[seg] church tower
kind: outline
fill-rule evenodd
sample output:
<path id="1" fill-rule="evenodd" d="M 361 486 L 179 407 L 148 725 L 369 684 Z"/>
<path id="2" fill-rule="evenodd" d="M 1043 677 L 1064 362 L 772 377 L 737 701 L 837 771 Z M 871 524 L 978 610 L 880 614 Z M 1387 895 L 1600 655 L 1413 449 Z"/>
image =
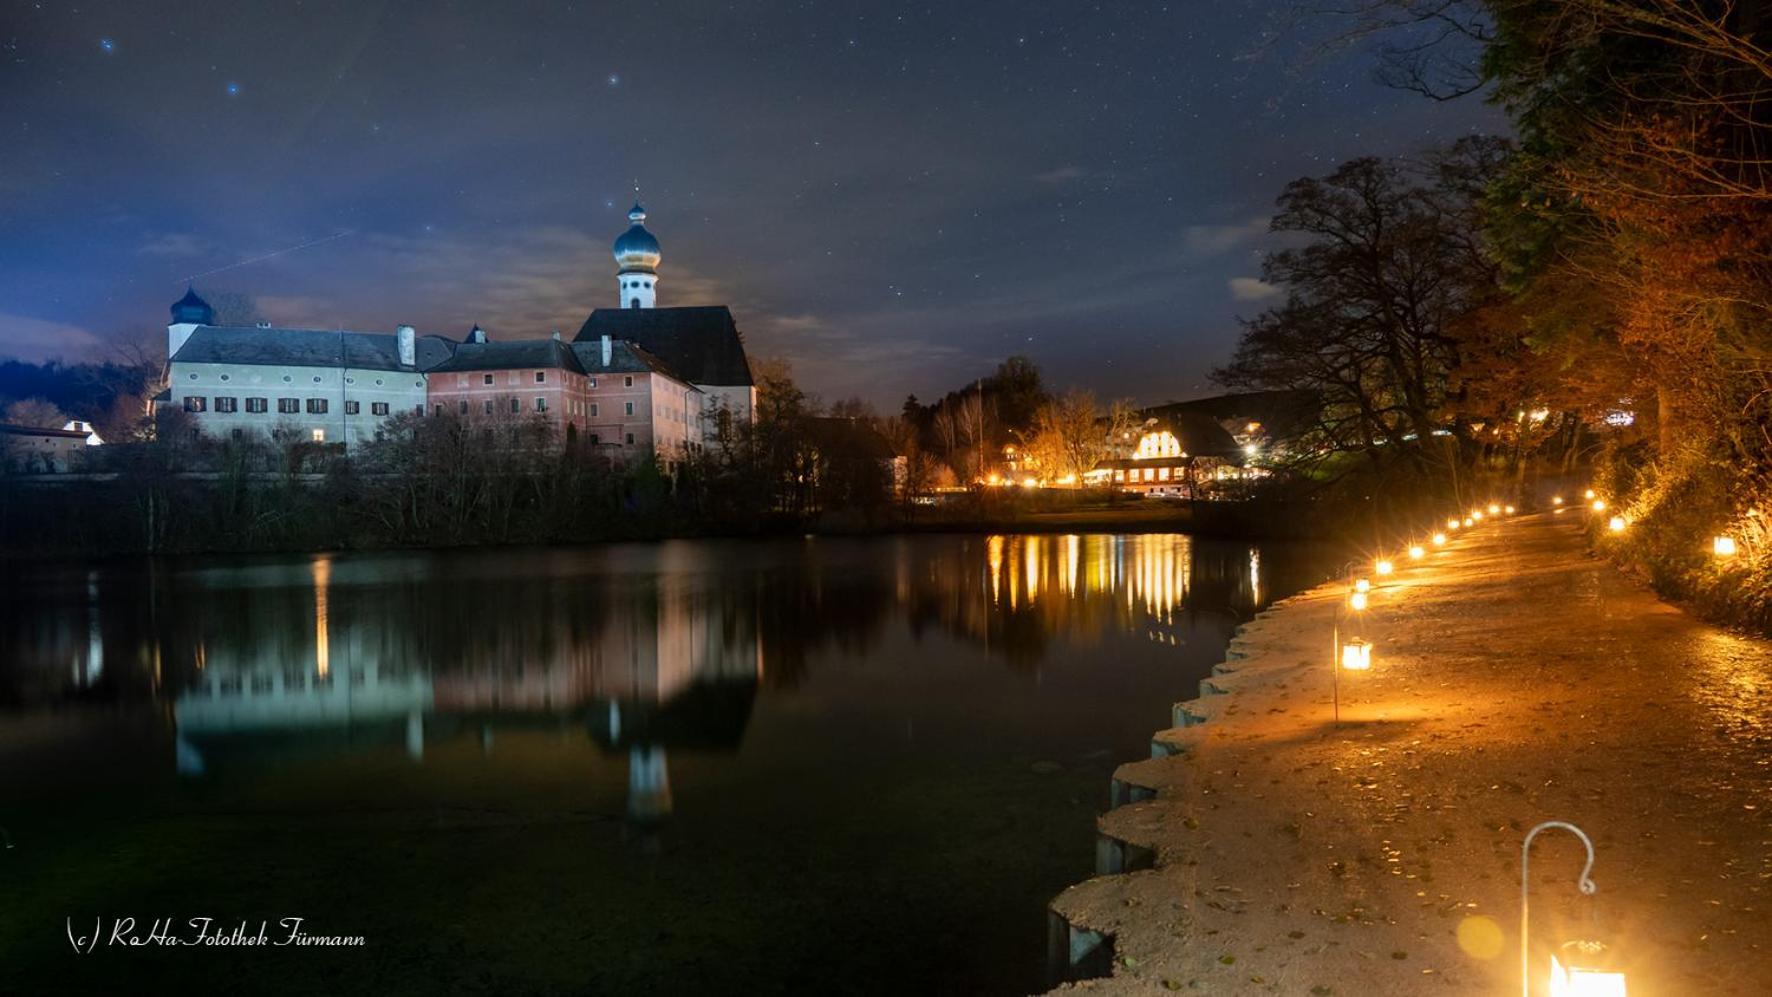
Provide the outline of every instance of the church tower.
<path id="1" fill-rule="evenodd" d="M 643 225 L 647 213 L 637 201 L 629 213 L 630 227 L 614 242 L 613 251 L 618 267 L 619 307 L 652 309 L 655 305 L 655 287 L 661 254 L 658 241 Z"/>
<path id="2" fill-rule="evenodd" d="M 215 318 L 213 308 L 195 292 L 194 287 L 188 285 L 185 295 L 170 307 L 171 320 L 168 326 L 168 361 L 173 357 L 199 326 L 214 325 Z"/>

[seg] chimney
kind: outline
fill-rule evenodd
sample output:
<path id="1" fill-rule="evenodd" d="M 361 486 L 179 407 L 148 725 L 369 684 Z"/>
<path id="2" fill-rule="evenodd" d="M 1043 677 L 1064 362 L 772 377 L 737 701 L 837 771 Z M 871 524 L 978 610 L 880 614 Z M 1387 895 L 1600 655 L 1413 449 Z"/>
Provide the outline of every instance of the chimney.
<path id="1" fill-rule="evenodd" d="M 402 324 L 397 326 L 396 335 L 399 365 L 406 367 L 416 367 L 416 352 L 415 329 L 409 325 Z"/>
<path id="2" fill-rule="evenodd" d="M 612 360 L 612 343 L 611 338 L 607 333 L 601 336 L 601 351 L 602 365 L 607 368 Z"/>

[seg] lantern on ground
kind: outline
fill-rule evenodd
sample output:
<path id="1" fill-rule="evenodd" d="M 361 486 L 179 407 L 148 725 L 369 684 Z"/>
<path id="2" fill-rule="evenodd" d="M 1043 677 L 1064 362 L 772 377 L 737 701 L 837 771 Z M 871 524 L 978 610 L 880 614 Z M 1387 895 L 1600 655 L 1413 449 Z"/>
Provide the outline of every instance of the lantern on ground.
<path id="1" fill-rule="evenodd" d="M 1495 503 L 1490 503 L 1487 508 L 1487 512 L 1491 515 L 1496 515 L 1501 512 L 1501 508 L 1499 504 Z"/>
<path id="2" fill-rule="evenodd" d="M 1591 488 L 1584 491 L 1584 498 L 1590 500 L 1594 499 L 1596 496 L 1596 492 Z"/>
<path id="3" fill-rule="evenodd" d="M 1602 499 L 1594 499 L 1590 507 L 1596 512 L 1603 512 L 1607 507 L 1606 502 Z"/>
<path id="4" fill-rule="evenodd" d="M 1449 518 L 1446 523 L 1447 528 L 1451 530 L 1455 530 L 1459 528 L 1461 522 L 1456 518 Z"/>
<path id="5" fill-rule="evenodd" d="M 1626 997 L 1625 974 L 1619 970 L 1611 956 L 1611 950 L 1601 943 L 1588 941 L 1574 941 L 1563 944 L 1551 958 L 1550 997 Z"/>
<path id="6" fill-rule="evenodd" d="M 1355 671 L 1370 671 L 1372 660 L 1371 656 L 1374 645 L 1360 637 L 1353 637 L 1344 641 L 1341 646 L 1341 667 L 1346 670 Z"/>
<path id="7" fill-rule="evenodd" d="M 1482 509 L 1472 509 L 1470 517 L 1470 521 L 1481 521 L 1484 516 Z"/>
<path id="8" fill-rule="evenodd" d="M 1516 513 L 1516 507 L 1512 505 L 1506 505 L 1503 510 L 1505 514 L 1510 516 Z"/>
<path id="9" fill-rule="evenodd" d="M 1469 518 L 1462 520 L 1462 526 L 1467 528 L 1473 525 L 1473 520 Z"/>
<path id="10" fill-rule="evenodd" d="M 1551 503 L 1555 506 L 1562 506 L 1565 500 L 1560 496 L 1554 496 Z"/>
<path id="11" fill-rule="evenodd" d="M 1586 940 L 1566 942 L 1557 949 L 1551 959 L 1548 993 L 1553 997 L 1627 997 L 1626 976 L 1616 961 L 1614 952 L 1601 943 Z M 1598 890 L 1590 875 L 1595 860 L 1591 841 L 1584 831 L 1572 824 L 1561 821 L 1547 821 L 1537 825 L 1526 834 L 1521 851 L 1520 965 L 1522 997 L 1530 997 L 1530 958 L 1531 952 L 1529 911 L 1528 874 L 1531 843 L 1539 833 L 1548 829 L 1566 830 L 1578 837 L 1586 849 L 1586 862 L 1577 879 L 1578 890 L 1585 895 L 1592 895 Z"/>
<path id="12" fill-rule="evenodd" d="M 1609 530 L 1614 533 L 1622 533 L 1626 529 L 1627 523 L 1624 517 L 1615 515 L 1611 517 L 1608 523 Z"/>
<path id="13" fill-rule="evenodd" d="M 1348 602 L 1349 608 L 1355 611 L 1364 611 L 1368 606 L 1368 595 L 1364 592 L 1356 591 L 1350 595 Z"/>
<path id="14" fill-rule="evenodd" d="M 1413 560 L 1421 560 L 1425 555 L 1425 548 L 1419 544 L 1415 544 L 1410 547 L 1408 551 L 1409 557 Z"/>
<path id="15" fill-rule="evenodd" d="M 1737 552 L 1737 545 L 1735 539 L 1730 536 L 1717 536 L 1713 538 L 1712 549 L 1714 555 L 1720 558 L 1729 558 L 1735 556 Z"/>
<path id="16" fill-rule="evenodd" d="M 1375 573 L 1381 576 L 1387 576 L 1394 572 L 1394 563 L 1388 559 L 1379 559 L 1375 564 Z"/>
<path id="17" fill-rule="evenodd" d="M 1431 542 L 1436 546 L 1443 546 L 1449 541 L 1445 533 L 1436 532 L 1431 538 Z"/>
<path id="18" fill-rule="evenodd" d="M 1371 588 L 1370 580 L 1362 577 L 1357 579 L 1354 584 L 1354 591 L 1357 593 L 1365 593 L 1369 592 Z"/>

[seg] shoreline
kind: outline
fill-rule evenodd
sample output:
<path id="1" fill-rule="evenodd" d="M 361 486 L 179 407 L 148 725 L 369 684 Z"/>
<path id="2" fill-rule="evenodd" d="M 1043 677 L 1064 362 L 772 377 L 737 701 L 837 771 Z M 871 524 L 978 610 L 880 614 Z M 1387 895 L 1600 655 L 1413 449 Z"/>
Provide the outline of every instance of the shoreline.
<path id="1" fill-rule="evenodd" d="M 1763 752 L 1772 739 L 1772 646 L 1702 623 L 1661 601 L 1586 552 L 1576 523 L 1538 514 L 1471 530 L 1376 588 L 1366 634 L 1377 644 L 1373 671 L 1341 682 L 1341 724 L 1331 723 L 1330 630 L 1344 591 L 1336 581 L 1286 598 L 1240 628 L 1195 697 L 1174 704 L 1173 726 L 1152 735 L 1152 757 L 1116 768 L 1109 810 L 1098 817 L 1097 875 L 1062 892 L 1049 903 L 1049 963 L 1058 991 L 1367 994 L 1501 992 L 1518 987 L 1519 850 L 1525 830 L 1544 820 L 1572 820 L 1595 837 L 1597 902 L 1573 896 L 1579 843 L 1561 834 L 1534 846 L 1534 925 L 1597 923 L 1630 960 L 1632 992 L 1755 993 L 1772 989 L 1772 968 L 1765 959 L 1717 960 L 1708 949 L 1765 951 L 1761 922 L 1772 855 L 1763 803 L 1772 787 Z M 1730 664 L 1695 675 L 1694 646 Z M 1535 926 L 1533 959 L 1549 958 Z M 1557 618 L 1535 611 L 1555 601 Z"/>

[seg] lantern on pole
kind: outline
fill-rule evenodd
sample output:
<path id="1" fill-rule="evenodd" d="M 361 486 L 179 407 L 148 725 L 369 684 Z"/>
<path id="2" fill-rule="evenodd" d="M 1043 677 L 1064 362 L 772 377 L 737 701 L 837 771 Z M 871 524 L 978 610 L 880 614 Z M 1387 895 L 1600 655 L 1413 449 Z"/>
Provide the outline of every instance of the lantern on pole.
<path id="1" fill-rule="evenodd" d="M 1437 532 L 1431 537 L 1431 542 L 1436 546 L 1444 546 L 1447 542 L 1447 535 L 1444 533 Z"/>
<path id="2" fill-rule="evenodd" d="M 1450 518 L 1446 521 L 1446 525 L 1449 530 L 1455 530 L 1459 528 L 1461 522 L 1456 518 Z"/>
<path id="3" fill-rule="evenodd" d="M 1614 515 L 1610 519 L 1608 523 L 1609 530 L 1614 533 L 1622 533 L 1626 528 L 1627 522 L 1623 516 Z"/>
<path id="4" fill-rule="evenodd" d="M 1596 496 L 1596 492 L 1590 488 L 1585 490 L 1584 494 L 1584 498 L 1590 500 L 1594 499 Z"/>
<path id="5" fill-rule="evenodd" d="M 1500 505 L 1497 503 L 1490 503 L 1487 508 L 1487 512 L 1491 515 L 1496 515 L 1500 514 L 1502 510 Z"/>
<path id="6" fill-rule="evenodd" d="M 1595 498 L 1590 505 L 1594 512 L 1602 512 L 1606 510 L 1607 506 L 1606 502 L 1602 499 Z"/>
<path id="7" fill-rule="evenodd" d="M 1360 576 L 1354 583 L 1354 591 L 1359 594 L 1363 594 L 1369 592 L 1371 588 L 1371 583 L 1369 579 Z"/>
<path id="8" fill-rule="evenodd" d="M 1373 644 L 1360 637 L 1351 637 L 1341 643 L 1341 667 L 1346 670 L 1355 671 L 1365 671 L 1371 669 Z"/>
<path id="9" fill-rule="evenodd" d="M 1386 576 L 1392 574 L 1395 569 L 1394 562 L 1388 559 L 1380 559 L 1375 562 L 1375 573 L 1381 576 Z"/>
<path id="10" fill-rule="evenodd" d="M 1419 544 L 1410 545 L 1408 552 L 1409 556 L 1412 560 L 1421 560 L 1425 555 L 1425 548 Z"/>
<path id="11" fill-rule="evenodd" d="M 1616 962 L 1612 950 L 1598 941 L 1580 940 L 1563 943 L 1551 958 L 1549 989 L 1550 997 L 1626 997 L 1626 977 Z M 1586 848 L 1586 862 L 1578 878 L 1578 888 L 1583 895 L 1593 895 L 1597 888 L 1589 876 L 1594 862 L 1594 850 L 1590 839 L 1579 827 L 1563 821 L 1547 821 L 1534 826 L 1523 840 L 1521 858 L 1521 923 L 1520 932 L 1522 997 L 1531 996 L 1530 975 L 1529 896 L 1528 883 L 1529 850 L 1534 838 L 1542 831 L 1553 828 L 1564 829 L 1576 835 Z"/>
<path id="12" fill-rule="evenodd" d="M 1552 504 L 1555 506 L 1561 506 L 1565 503 L 1563 497 L 1559 495 L 1552 498 Z"/>
<path id="13" fill-rule="evenodd" d="M 1505 514 L 1510 516 L 1514 515 L 1516 511 L 1516 507 L 1512 505 L 1506 505 L 1503 510 Z"/>

